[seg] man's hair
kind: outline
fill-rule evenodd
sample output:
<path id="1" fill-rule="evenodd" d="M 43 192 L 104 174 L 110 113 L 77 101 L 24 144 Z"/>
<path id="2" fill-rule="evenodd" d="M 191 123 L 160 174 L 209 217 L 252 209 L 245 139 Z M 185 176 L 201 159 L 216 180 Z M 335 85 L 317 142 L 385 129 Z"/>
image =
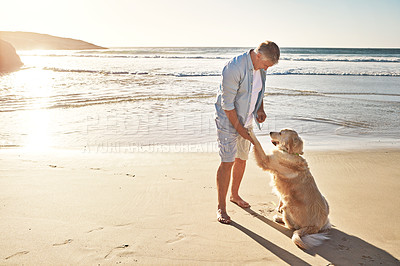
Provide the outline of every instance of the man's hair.
<path id="1" fill-rule="evenodd" d="M 270 41 L 266 41 L 262 43 L 255 49 L 256 54 L 257 53 L 259 53 L 264 56 L 264 58 L 269 60 L 274 64 L 278 63 L 280 56 L 280 50 L 279 48 L 274 42 Z"/>

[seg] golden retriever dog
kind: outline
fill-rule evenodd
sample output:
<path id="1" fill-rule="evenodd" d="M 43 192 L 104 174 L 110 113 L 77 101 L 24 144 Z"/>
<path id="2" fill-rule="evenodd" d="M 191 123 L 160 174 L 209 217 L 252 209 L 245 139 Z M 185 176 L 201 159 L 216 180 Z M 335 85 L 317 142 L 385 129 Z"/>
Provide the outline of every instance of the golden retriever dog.
<path id="1" fill-rule="evenodd" d="M 270 155 L 266 155 L 261 145 L 257 139 L 253 131 L 248 132 L 254 141 L 254 152 L 257 163 L 259 167 L 272 173 L 273 177 L 272 183 L 275 191 L 280 198 L 278 210 L 282 214 L 282 218 L 275 215 L 274 218 L 275 222 L 283 223 L 290 229 L 295 229 L 292 237 L 292 241 L 301 248 L 308 249 L 322 244 L 322 241 L 328 239 L 327 232 L 331 226 L 328 218 L 329 208 L 327 201 L 320 192 L 310 171 L 306 160 L 301 156 L 303 153 L 303 142 L 296 132 L 292 130 L 286 129 L 279 132 L 270 132 L 271 142 L 278 148 Z"/>

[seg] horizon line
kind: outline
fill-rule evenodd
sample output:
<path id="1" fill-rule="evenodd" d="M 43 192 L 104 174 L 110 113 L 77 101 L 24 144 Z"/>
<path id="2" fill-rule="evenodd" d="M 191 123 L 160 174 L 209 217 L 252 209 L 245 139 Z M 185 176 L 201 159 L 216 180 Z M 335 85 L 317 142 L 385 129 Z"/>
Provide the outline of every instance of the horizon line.
<path id="1" fill-rule="evenodd" d="M 257 46 L 211 46 L 213 45 L 207 46 L 190 46 L 192 45 L 186 46 L 176 45 L 155 46 L 151 45 L 147 46 L 143 45 L 135 45 L 131 46 L 101 46 L 103 47 L 111 49 L 112 48 L 254 48 Z M 338 47 L 330 46 L 278 46 L 281 48 L 317 48 L 338 49 L 400 49 L 400 45 L 399 47 L 356 47 L 336 46 Z"/>

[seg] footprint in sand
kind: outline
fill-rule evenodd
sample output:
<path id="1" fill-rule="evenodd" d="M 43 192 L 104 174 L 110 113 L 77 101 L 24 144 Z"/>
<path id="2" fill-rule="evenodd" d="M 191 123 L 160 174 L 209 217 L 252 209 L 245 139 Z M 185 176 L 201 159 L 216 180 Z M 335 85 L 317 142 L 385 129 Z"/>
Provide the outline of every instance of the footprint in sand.
<path id="1" fill-rule="evenodd" d="M 129 226 L 133 224 L 134 223 L 127 223 L 123 224 L 119 224 L 113 226 L 118 227 Z"/>
<path id="2" fill-rule="evenodd" d="M 48 165 L 49 167 L 54 168 L 63 168 L 65 167 L 54 165 Z"/>
<path id="3" fill-rule="evenodd" d="M 166 174 L 163 176 L 166 178 L 170 178 L 172 180 L 177 180 L 181 181 L 184 179 L 182 178 L 171 177 Z"/>
<path id="4" fill-rule="evenodd" d="M 31 160 L 27 160 L 23 159 L 20 161 L 27 162 L 37 163 L 38 161 Z"/>
<path id="5" fill-rule="evenodd" d="M 69 239 L 65 240 L 65 241 L 61 243 L 56 243 L 52 245 L 54 246 L 59 246 L 71 243 L 73 240 L 74 239 Z"/>
<path id="6" fill-rule="evenodd" d="M 124 245 L 118 246 L 110 250 L 108 254 L 107 255 L 106 254 L 104 258 L 106 259 L 109 255 L 111 255 L 112 252 L 117 249 L 124 249 L 130 246 L 127 244 Z"/>
<path id="7" fill-rule="evenodd" d="M 274 209 L 276 208 L 268 207 L 264 209 L 259 209 L 259 211 L 262 215 L 266 216 L 264 215 L 268 215 L 276 210 Z"/>
<path id="8" fill-rule="evenodd" d="M 362 255 L 362 259 L 365 260 L 374 261 L 374 259 L 370 256 L 366 255 Z"/>
<path id="9" fill-rule="evenodd" d="M 5 260 L 7 260 L 13 257 L 20 255 L 24 255 L 29 253 L 29 251 L 20 251 L 22 252 L 18 252 L 5 258 Z"/>
<path id="10" fill-rule="evenodd" d="M 97 228 L 87 231 L 87 233 L 90 233 L 94 231 L 98 231 L 104 229 L 104 227 L 100 227 L 98 228 Z"/>
<path id="11" fill-rule="evenodd" d="M 165 242 L 169 244 L 177 242 L 184 239 L 186 237 L 185 234 L 179 232 L 176 236 L 176 237 Z"/>
<path id="12" fill-rule="evenodd" d="M 347 246 L 339 244 L 338 246 L 339 250 L 343 251 L 344 250 L 349 250 L 351 249 Z"/>

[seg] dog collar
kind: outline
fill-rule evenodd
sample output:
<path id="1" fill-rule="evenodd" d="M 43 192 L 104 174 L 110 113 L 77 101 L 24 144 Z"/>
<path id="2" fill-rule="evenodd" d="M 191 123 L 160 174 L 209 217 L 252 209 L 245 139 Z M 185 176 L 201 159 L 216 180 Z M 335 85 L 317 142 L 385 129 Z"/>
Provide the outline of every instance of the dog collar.
<path id="1" fill-rule="evenodd" d="M 293 155 L 300 156 L 300 154 L 298 153 L 292 153 L 294 154 L 290 154 Z M 289 153 L 285 150 L 281 150 L 284 152 L 289 154 L 291 153 Z"/>

